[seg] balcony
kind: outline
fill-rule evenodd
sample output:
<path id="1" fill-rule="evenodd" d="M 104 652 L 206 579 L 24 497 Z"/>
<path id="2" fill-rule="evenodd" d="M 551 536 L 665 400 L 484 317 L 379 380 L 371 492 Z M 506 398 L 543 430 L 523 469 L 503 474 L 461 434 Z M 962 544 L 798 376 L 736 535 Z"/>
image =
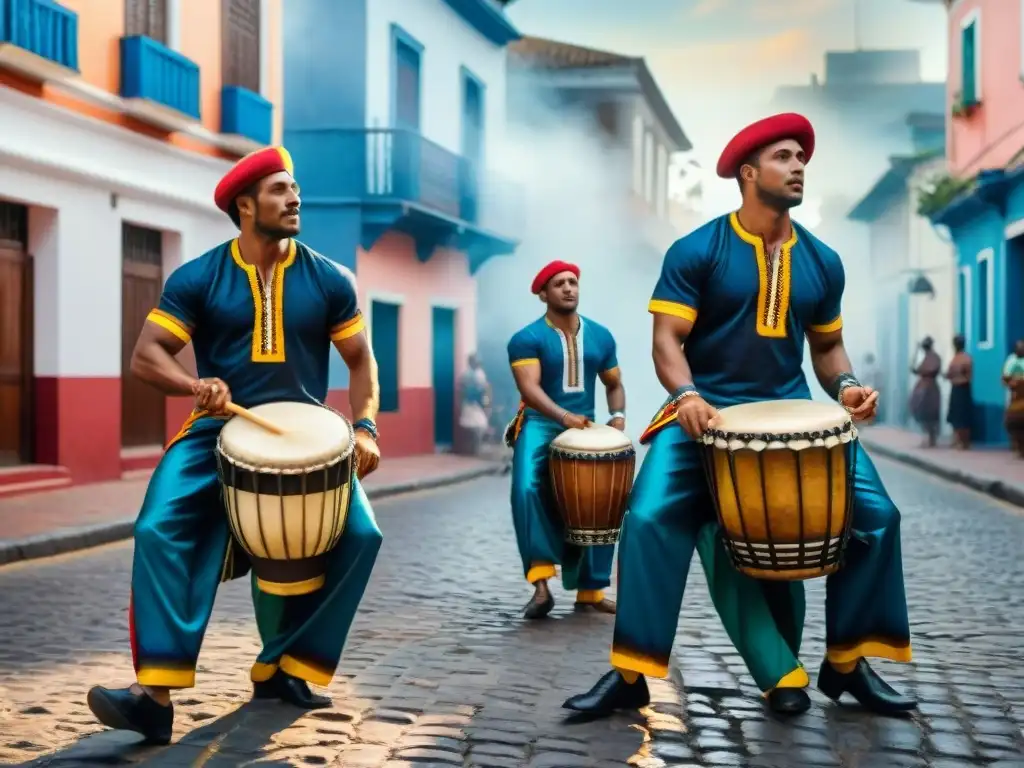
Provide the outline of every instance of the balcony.
<path id="1" fill-rule="evenodd" d="M 523 199 L 520 190 L 497 179 L 493 174 L 480 172 L 467 160 L 407 129 L 326 129 L 289 132 L 287 143 L 295 161 L 306 205 L 358 205 L 362 207 L 363 246 L 369 249 L 382 233 L 390 228 L 413 236 L 421 250 L 421 260 L 427 260 L 437 245 L 449 245 L 469 252 L 474 271 L 488 257 L 513 252 L 518 242 L 512 237 L 521 230 Z"/>
<path id="2" fill-rule="evenodd" d="M 195 124 L 200 119 L 200 69 L 194 62 L 154 40 L 144 36 L 121 37 L 121 79 L 120 94 L 127 102 L 127 110 L 133 117 L 168 131 L 179 131 Z"/>
<path id="3" fill-rule="evenodd" d="M 270 144 L 272 139 L 273 127 L 273 105 L 258 94 L 238 86 L 224 86 L 221 93 L 221 133 L 235 144 L 240 153 L 246 153 Z"/>
<path id="4" fill-rule="evenodd" d="M 0 67 L 10 69 L 35 82 L 60 81 L 78 75 L 78 17 L 76 13 L 51 0 L 0 0 Z"/>

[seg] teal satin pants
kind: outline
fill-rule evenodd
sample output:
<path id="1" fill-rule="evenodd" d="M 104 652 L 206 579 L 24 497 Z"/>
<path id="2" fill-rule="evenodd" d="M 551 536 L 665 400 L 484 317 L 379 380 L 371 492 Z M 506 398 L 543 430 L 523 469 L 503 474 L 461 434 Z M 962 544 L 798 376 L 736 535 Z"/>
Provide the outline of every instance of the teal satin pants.
<path id="1" fill-rule="evenodd" d="M 515 442 L 512 472 L 511 505 L 517 542 L 525 576 L 530 583 L 555 576 L 555 565 L 562 565 L 562 581 L 565 589 L 595 592 L 609 587 L 615 544 L 589 547 L 578 547 L 564 542 L 564 526 L 555 505 L 549 478 L 549 445 L 565 428 L 555 422 L 529 413 Z"/>
<path id="2" fill-rule="evenodd" d="M 134 664 L 140 685 L 183 689 L 194 686 L 196 664 L 219 583 L 246 574 L 249 565 L 232 538 L 223 506 L 215 456 L 216 440 L 224 421 L 204 417 L 188 425 L 169 446 L 152 476 L 134 531 L 135 544 L 130 607 L 130 633 Z M 325 587 L 309 595 L 281 598 L 258 594 L 255 604 L 264 647 L 252 669 L 253 681 L 267 680 L 277 668 L 314 684 L 327 685 L 332 678 L 352 622 L 370 576 L 382 539 L 363 489 L 356 483 L 346 528 L 337 547 L 330 552 Z"/>
<path id="3" fill-rule="evenodd" d="M 726 630 L 759 687 L 764 691 L 777 687 L 803 687 L 809 681 L 798 658 L 805 611 L 803 582 L 762 582 L 743 575 L 733 568 L 721 539 L 703 469 L 699 447 L 674 423 L 654 435 L 633 489 L 619 544 L 618 604 L 611 660 L 616 669 L 666 677 L 693 550 L 698 548 L 711 596 Z M 857 447 L 853 533 L 843 568 L 828 579 L 826 612 L 828 659 L 843 663 L 866 655 L 906 661 L 910 659 L 909 632 L 899 539 L 899 517 L 865 451 Z"/>

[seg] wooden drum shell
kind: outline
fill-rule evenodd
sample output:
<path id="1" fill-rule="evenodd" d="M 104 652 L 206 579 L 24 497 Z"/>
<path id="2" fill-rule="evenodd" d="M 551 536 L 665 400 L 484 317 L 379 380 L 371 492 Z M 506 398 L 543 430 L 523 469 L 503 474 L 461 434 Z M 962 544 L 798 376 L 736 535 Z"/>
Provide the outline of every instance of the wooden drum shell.
<path id="1" fill-rule="evenodd" d="M 855 439 L 830 447 L 814 446 L 796 450 L 781 448 L 758 450 L 743 448 L 733 450 L 712 445 L 703 445 L 706 471 L 726 547 L 736 568 L 754 578 L 768 580 L 803 580 L 830 575 L 840 569 L 852 522 L 853 483 L 857 444 Z"/>
<path id="2" fill-rule="evenodd" d="M 626 509 L 635 474 L 636 453 L 632 446 L 611 451 L 593 452 L 562 448 L 554 445 L 550 448 L 549 471 L 552 491 L 556 506 L 561 513 L 567 542 L 580 546 L 593 546 L 613 544 L 617 541 Z"/>

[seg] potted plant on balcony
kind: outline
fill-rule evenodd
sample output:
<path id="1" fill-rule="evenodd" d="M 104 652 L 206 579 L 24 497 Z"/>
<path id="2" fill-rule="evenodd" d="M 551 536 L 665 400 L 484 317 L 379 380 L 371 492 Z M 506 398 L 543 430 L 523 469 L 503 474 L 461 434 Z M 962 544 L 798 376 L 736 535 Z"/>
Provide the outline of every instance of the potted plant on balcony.
<path id="1" fill-rule="evenodd" d="M 953 94 L 953 98 L 951 108 L 951 116 L 954 118 L 965 118 L 969 117 L 975 113 L 980 105 L 980 102 L 965 103 L 962 95 L 962 91 L 958 91 Z"/>
<path id="2" fill-rule="evenodd" d="M 917 190 L 918 200 L 917 213 L 923 217 L 930 218 L 951 203 L 961 195 L 972 189 L 975 184 L 975 178 L 963 179 L 955 177 L 948 173 L 941 173 L 933 176 L 921 184 Z"/>

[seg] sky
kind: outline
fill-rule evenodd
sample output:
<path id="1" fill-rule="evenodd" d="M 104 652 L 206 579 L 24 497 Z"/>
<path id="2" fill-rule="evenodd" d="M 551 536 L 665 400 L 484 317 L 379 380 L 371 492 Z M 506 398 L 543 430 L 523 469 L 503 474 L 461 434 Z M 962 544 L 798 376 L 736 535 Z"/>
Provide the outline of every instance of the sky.
<path id="1" fill-rule="evenodd" d="M 767 113 L 762 105 L 779 85 L 808 83 L 813 72 L 821 78 L 826 50 L 851 50 L 859 46 L 866 49 L 911 48 L 921 51 L 922 78 L 933 82 L 946 80 L 946 9 L 941 0 L 516 0 L 507 13 L 522 33 L 644 58 L 694 147 L 692 155 L 706 168 L 712 168 L 722 147 L 735 130 Z M 705 210 L 714 213 L 734 197 L 733 186 L 704 174 Z"/>

